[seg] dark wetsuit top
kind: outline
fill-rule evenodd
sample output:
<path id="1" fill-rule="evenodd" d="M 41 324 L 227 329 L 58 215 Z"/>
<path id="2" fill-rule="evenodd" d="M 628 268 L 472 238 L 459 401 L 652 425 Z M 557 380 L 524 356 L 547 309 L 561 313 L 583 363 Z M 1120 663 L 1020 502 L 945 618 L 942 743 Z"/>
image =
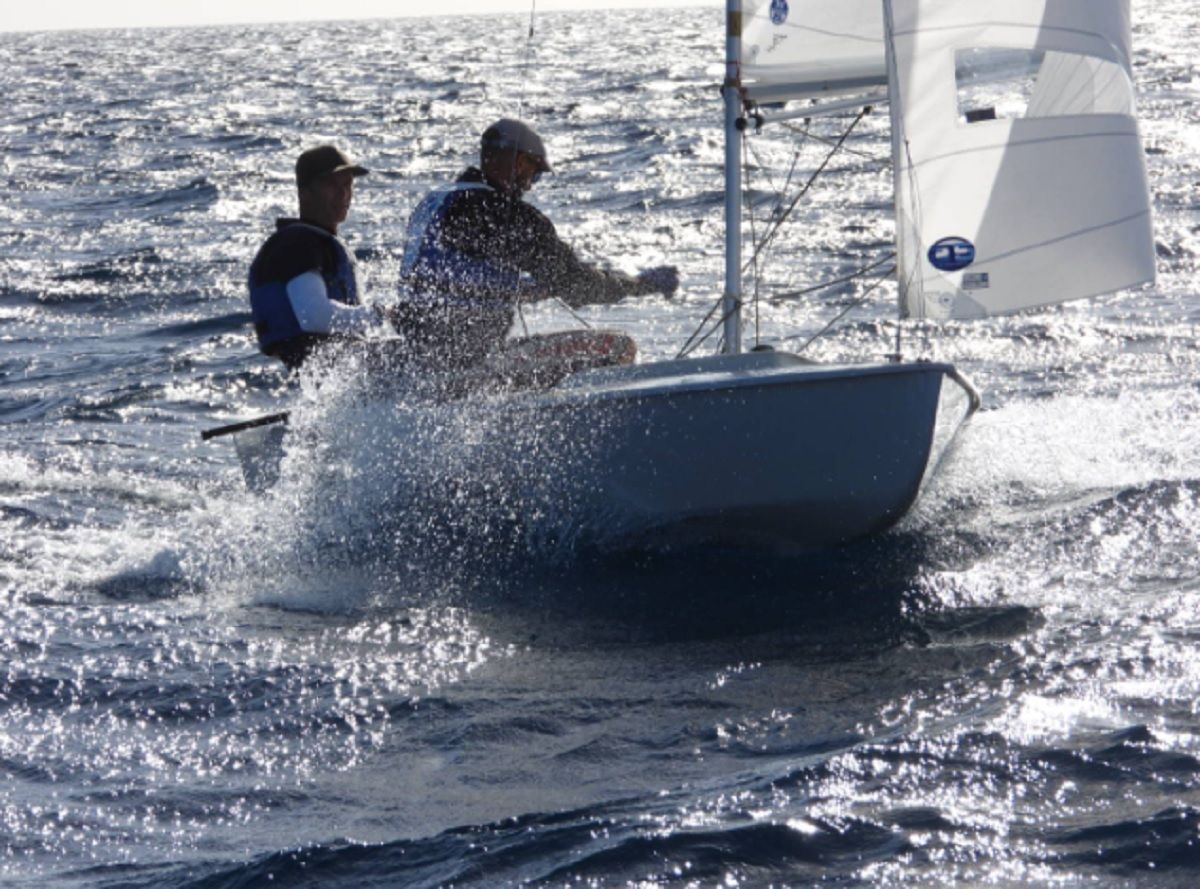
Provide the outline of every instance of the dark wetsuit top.
<path id="1" fill-rule="evenodd" d="M 436 354 L 440 363 L 449 366 L 470 366 L 502 344 L 513 322 L 518 296 L 524 292 L 534 297 L 557 296 L 572 306 L 614 302 L 626 296 L 650 292 L 651 288 L 623 273 L 598 269 L 580 260 L 570 246 L 559 238 L 552 222 L 531 204 L 489 186 L 480 170 L 471 166 L 451 186 L 434 191 L 419 204 L 409 221 L 401 279 L 409 291 L 403 306 L 407 331 L 420 349 Z"/>

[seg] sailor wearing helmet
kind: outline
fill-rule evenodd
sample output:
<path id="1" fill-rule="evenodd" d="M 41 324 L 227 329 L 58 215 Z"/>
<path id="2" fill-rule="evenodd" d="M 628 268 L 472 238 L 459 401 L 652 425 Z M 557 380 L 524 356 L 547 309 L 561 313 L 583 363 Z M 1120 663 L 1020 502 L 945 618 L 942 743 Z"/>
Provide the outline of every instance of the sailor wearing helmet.
<path id="1" fill-rule="evenodd" d="M 633 276 L 598 268 L 580 260 L 570 246 L 560 239 L 551 220 L 522 198 L 551 167 L 542 138 L 525 123 L 505 117 L 488 127 L 481 136 L 479 167 L 468 167 L 455 182 L 428 194 L 414 210 L 407 228 L 401 278 L 407 293 L 398 309 L 402 328 L 426 365 L 450 369 L 492 367 L 499 382 L 517 385 L 551 385 L 567 373 L 587 367 L 632 362 L 637 352 L 632 340 L 622 334 L 599 331 L 577 331 L 507 340 L 519 298 L 557 296 L 573 307 L 615 302 L 627 296 L 660 293 L 671 296 L 678 286 L 678 273 L 673 266 L 656 267 Z"/>

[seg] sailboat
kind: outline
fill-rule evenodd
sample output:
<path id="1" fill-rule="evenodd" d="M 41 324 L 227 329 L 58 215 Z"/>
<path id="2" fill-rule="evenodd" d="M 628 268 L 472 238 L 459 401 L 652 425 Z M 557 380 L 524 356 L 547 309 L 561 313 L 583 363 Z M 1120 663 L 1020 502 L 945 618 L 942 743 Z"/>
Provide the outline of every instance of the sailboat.
<path id="1" fill-rule="evenodd" d="M 726 74 L 723 88 L 725 144 L 725 272 L 721 354 L 578 372 L 549 390 L 505 396 L 490 407 L 501 415 L 489 453 L 503 455 L 503 472 L 519 503 L 566 506 L 578 518 L 587 538 L 626 547 L 660 540 L 824 548 L 888 529 L 908 512 L 954 436 L 981 402 L 968 379 L 951 364 L 918 360 L 836 365 L 820 364 L 781 350 L 743 350 L 742 140 L 746 129 L 880 103 L 889 105 L 896 214 L 898 314 L 902 319 L 982 319 L 1128 288 L 1154 279 L 1154 251 L 1149 192 L 1134 108 L 1129 0 L 970 0 L 765 0 L 757 4 L 727 0 Z M 561 455 L 550 467 L 538 457 L 548 452 Z"/>

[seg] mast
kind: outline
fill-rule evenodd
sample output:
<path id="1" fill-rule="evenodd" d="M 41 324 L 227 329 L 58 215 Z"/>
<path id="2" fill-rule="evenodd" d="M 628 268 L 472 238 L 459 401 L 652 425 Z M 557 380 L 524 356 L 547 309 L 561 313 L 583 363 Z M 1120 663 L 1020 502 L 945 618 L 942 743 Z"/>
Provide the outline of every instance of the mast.
<path id="1" fill-rule="evenodd" d="M 742 198 L 741 165 L 741 130 L 739 126 L 742 100 L 741 69 L 742 0 L 726 0 L 727 14 L 726 75 L 723 87 L 725 138 L 725 288 L 722 307 L 724 320 L 724 352 L 737 353 L 742 350 L 741 313 L 742 285 L 741 267 L 742 259 L 741 208 Z"/>

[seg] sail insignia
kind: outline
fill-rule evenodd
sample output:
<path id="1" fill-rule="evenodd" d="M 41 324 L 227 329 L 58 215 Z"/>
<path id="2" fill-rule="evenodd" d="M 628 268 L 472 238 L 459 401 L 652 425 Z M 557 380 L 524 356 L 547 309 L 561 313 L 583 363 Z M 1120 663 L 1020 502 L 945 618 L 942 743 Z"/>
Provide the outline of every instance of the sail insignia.
<path id="1" fill-rule="evenodd" d="M 931 246 L 928 252 L 929 262 L 937 269 L 941 271 L 956 271 L 966 268 L 975 260 L 975 248 L 973 244 L 964 238 L 954 236 L 940 239 Z"/>

